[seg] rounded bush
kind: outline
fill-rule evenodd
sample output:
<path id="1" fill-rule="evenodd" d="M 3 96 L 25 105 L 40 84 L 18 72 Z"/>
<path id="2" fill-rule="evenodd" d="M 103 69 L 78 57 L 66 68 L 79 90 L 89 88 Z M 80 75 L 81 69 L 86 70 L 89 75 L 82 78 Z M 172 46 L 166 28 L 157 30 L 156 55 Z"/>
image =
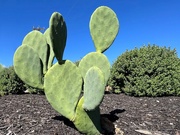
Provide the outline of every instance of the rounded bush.
<path id="1" fill-rule="evenodd" d="M 19 94 L 23 93 L 26 88 L 24 84 L 21 80 L 16 74 L 13 67 L 8 67 L 10 68 L 4 68 L 4 70 L 0 72 L 0 96 L 10 94 Z"/>
<path id="2" fill-rule="evenodd" d="M 163 96 L 180 95 L 180 60 L 177 56 L 176 50 L 171 50 L 170 48 L 155 46 L 157 45 L 147 45 L 149 46 L 144 46 L 139 49 L 137 48 L 133 49 L 135 50 L 127 51 L 120 56 L 118 58 L 112 66 L 111 71 L 111 75 L 108 82 L 108 85 L 110 85 L 115 93 L 123 93 L 134 96 Z"/>

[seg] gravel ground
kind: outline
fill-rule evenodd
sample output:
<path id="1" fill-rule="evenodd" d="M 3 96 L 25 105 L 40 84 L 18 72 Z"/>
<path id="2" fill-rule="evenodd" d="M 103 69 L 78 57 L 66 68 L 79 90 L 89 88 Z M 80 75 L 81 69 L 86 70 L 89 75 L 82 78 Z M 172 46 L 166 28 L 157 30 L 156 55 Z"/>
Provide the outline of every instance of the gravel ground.
<path id="1" fill-rule="evenodd" d="M 101 109 L 101 115 L 104 120 L 111 123 L 115 127 L 114 134 L 129 135 L 148 135 L 180 135 L 180 97 L 158 97 L 154 98 L 146 97 L 131 97 L 124 94 L 118 94 L 120 95 L 112 94 L 105 94 L 104 99 L 100 107 Z M 9 95 L 0 97 L 0 135 L 79 135 L 81 134 L 77 131 L 72 122 L 71 122 L 53 110 L 49 103 L 47 101 L 44 95 L 23 94 L 25 95 Z"/>

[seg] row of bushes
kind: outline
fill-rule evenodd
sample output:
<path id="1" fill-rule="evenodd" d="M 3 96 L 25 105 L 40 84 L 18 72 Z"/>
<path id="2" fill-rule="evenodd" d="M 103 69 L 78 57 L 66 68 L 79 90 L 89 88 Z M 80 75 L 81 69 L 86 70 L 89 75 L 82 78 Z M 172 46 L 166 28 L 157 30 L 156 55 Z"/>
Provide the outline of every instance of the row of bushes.
<path id="1" fill-rule="evenodd" d="M 170 48 L 155 46 L 157 45 L 147 45 L 149 46 L 144 46 L 139 49 L 135 48 L 134 50 L 128 51 L 119 56 L 112 66 L 111 71 L 111 75 L 107 84 L 112 87 L 114 93 L 124 93 L 128 95 L 135 96 L 172 96 L 170 95 L 176 96 L 180 96 L 180 60 L 177 55 L 176 50 L 171 50 Z M 1 66 L 0 69 L 0 96 L 8 94 L 19 94 L 23 93 L 28 90 L 29 93 L 43 93 L 42 90 L 33 89 L 32 87 L 25 85 L 15 73 L 13 67 L 5 68 Z M 74 64 L 78 65 L 79 61 Z"/>

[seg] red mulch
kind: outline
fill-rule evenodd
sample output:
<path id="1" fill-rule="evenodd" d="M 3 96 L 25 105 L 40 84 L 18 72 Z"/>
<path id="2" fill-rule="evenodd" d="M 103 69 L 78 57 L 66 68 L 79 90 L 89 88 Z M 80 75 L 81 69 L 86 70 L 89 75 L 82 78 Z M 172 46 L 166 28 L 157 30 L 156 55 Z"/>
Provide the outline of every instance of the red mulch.
<path id="1" fill-rule="evenodd" d="M 145 134 L 152 133 L 152 135 L 180 135 L 180 97 L 172 97 L 174 96 L 166 97 L 158 97 L 154 98 L 146 97 L 132 97 L 122 94 L 117 95 L 115 94 L 106 94 L 102 103 L 100 107 L 102 116 L 106 118 L 114 124 L 117 128 L 124 132 L 124 135 L 141 135 Z M 39 95 L 26 94 L 22 95 L 11 95 L 0 97 L 0 135 L 79 135 L 81 134 L 77 131 L 72 122 L 71 122 L 53 110 L 49 103 L 47 101 L 44 95 Z"/>

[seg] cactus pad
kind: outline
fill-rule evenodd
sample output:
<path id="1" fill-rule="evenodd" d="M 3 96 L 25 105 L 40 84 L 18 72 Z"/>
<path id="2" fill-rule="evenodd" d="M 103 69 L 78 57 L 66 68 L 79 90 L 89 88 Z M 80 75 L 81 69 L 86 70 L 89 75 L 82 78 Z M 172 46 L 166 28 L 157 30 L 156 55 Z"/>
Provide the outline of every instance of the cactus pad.
<path id="1" fill-rule="evenodd" d="M 82 106 L 84 102 L 84 97 L 82 97 L 79 102 L 76 110 L 76 117 L 74 123 L 74 124 L 79 131 L 85 134 L 90 135 L 100 135 L 101 130 L 100 117 L 100 111 L 99 107 L 96 108 L 92 111 L 85 111 Z"/>
<path id="2" fill-rule="evenodd" d="M 88 110 L 93 110 L 98 107 L 102 100 L 104 95 L 105 86 L 104 77 L 102 72 L 99 68 L 95 67 L 91 67 L 93 68 L 90 68 L 87 72 L 85 76 L 84 83 L 84 100 L 83 107 L 84 109 L 90 111 Z"/>
<path id="3" fill-rule="evenodd" d="M 45 92 L 47 99 L 50 103 L 54 109 L 67 118 L 71 120 L 73 120 L 75 116 L 75 109 L 77 105 L 77 103 L 79 99 L 82 88 L 82 78 L 79 70 L 75 64 L 68 60 L 65 60 L 61 65 L 58 63 L 57 63 L 50 68 L 46 74 L 44 80 L 44 86 Z"/>
<path id="4" fill-rule="evenodd" d="M 42 67 L 42 63 L 38 55 L 30 46 L 26 45 L 21 45 L 16 51 L 14 55 L 14 61 L 13 59 L 14 64 L 14 68 L 16 73 L 21 79 L 22 80 L 27 84 L 31 86 L 36 88 L 43 89 L 42 78 L 43 78 Z"/>
<path id="5" fill-rule="evenodd" d="M 92 52 L 83 57 L 79 64 L 79 67 L 81 71 L 81 73 L 84 79 L 87 72 L 91 67 L 95 66 L 99 68 L 103 73 L 105 81 L 105 84 L 109 78 L 110 72 L 110 64 L 107 58 L 104 54 L 96 52 Z"/>
<path id="6" fill-rule="evenodd" d="M 47 44 L 49 47 L 49 51 L 48 55 L 49 53 L 48 62 L 48 68 L 47 66 L 48 69 L 52 66 L 53 62 L 55 55 L 54 57 L 54 52 L 52 47 L 52 43 L 50 42 L 52 42 L 50 36 L 49 27 L 44 33 L 44 34 L 46 38 Z"/>
<path id="7" fill-rule="evenodd" d="M 48 57 L 47 53 L 48 55 L 47 51 L 48 53 L 48 48 L 45 36 L 40 32 L 36 30 L 33 30 L 33 31 L 27 34 L 23 40 L 22 44 L 24 45 L 28 45 L 34 49 L 34 51 L 36 51 L 38 53 L 39 57 L 41 60 L 43 64 L 43 72 L 45 75 L 47 68 L 47 58 L 48 60 L 47 56 Z"/>
<path id="8" fill-rule="evenodd" d="M 113 42 L 118 32 L 119 28 L 119 22 L 114 11 L 110 9 L 111 8 L 104 6 L 100 6 L 102 7 L 97 8 L 94 12 L 91 17 L 89 26 L 90 28 L 90 32 L 97 52 L 103 52 L 109 48 Z"/>
<path id="9" fill-rule="evenodd" d="M 54 53 L 55 53 L 55 57 L 57 58 L 58 62 L 61 62 L 63 55 L 66 43 L 67 33 L 66 23 L 65 22 L 61 14 L 57 12 L 54 12 L 51 16 L 49 23 L 50 32 L 50 36 L 52 40 L 52 44 Z"/>

